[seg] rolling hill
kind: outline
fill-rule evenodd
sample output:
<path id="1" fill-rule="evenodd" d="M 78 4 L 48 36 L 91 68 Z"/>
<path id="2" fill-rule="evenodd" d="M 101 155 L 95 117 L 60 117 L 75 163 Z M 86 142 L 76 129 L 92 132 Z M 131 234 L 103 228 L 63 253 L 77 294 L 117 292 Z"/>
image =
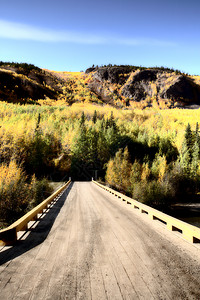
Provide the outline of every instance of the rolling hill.
<path id="1" fill-rule="evenodd" d="M 169 69 L 165 68 L 149 68 L 130 66 L 114 66 L 110 65 L 106 66 L 89 68 L 84 72 L 59 72 L 42 69 L 29 64 L 7 63 L 0 62 L 0 100 L 3 101 L 18 103 L 42 103 L 37 101 L 43 99 L 43 103 L 48 100 L 56 101 L 60 100 L 67 105 L 77 102 L 89 102 L 101 104 L 109 104 L 116 107 L 123 108 L 136 107 L 140 108 L 153 107 L 165 108 L 184 107 L 197 108 L 200 104 L 200 78 L 197 76 L 193 76 Z"/>

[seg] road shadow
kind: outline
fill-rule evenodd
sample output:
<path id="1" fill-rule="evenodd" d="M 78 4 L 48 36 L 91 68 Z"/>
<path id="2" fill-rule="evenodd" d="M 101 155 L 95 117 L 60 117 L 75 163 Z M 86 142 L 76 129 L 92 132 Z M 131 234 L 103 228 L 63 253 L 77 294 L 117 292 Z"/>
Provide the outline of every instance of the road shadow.
<path id="1" fill-rule="evenodd" d="M 48 211 L 43 217 L 38 220 L 37 219 L 38 225 L 34 228 L 30 228 L 30 234 L 23 240 L 18 240 L 13 247 L 8 247 L 8 249 L 3 249 L 3 250 L 0 254 L 0 265 L 2 265 L 7 262 L 21 255 L 35 247 L 43 242 L 47 237 L 60 211 L 65 202 L 70 191 L 73 185 L 73 183 L 71 183 L 69 187 L 67 189 L 55 203 L 50 207 Z"/>

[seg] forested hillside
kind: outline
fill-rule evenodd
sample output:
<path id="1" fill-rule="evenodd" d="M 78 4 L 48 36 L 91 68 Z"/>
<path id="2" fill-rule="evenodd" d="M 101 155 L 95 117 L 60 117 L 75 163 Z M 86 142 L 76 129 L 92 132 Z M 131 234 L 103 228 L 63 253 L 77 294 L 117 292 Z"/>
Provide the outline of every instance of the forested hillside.
<path id="1" fill-rule="evenodd" d="M 120 110 L 109 106 L 75 103 L 70 106 L 62 105 L 57 106 L 43 105 L 29 105 L 9 104 L 3 101 L 0 105 L 0 146 L 1 166 L 0 187 L 1 223 L 6 224 L 12 221 L 47 196 L 48 186 L 46 178 L 52 181 L 70 177 L 74 180 L 89 180 L 93 177 L 106 182 L 111 186 L 128 194 L 141 201 L 158 208 L 166 210 L 172 203 L 198 197 L 200 178 L 200 144 L 198 122 L 200 115 L 199 110 L 182 110 L 178 109 L 170 110 Z"/>

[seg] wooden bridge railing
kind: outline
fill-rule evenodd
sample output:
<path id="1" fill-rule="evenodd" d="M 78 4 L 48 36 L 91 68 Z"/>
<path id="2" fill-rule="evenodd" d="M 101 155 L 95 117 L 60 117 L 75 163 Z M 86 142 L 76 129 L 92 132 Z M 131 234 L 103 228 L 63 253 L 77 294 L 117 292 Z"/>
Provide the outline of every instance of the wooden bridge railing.
<path id="1" fill-rule="evenodd" d="M 105 190 L 121 199 L 122 201 L 126 201 L 127 204 L 131 204 L 132 205 L 134 209 L 136 209 L 142 213 L 144 213 L 148 215 L 152 220 L 156 220 L 160 221 L 164 224 L 165 224 L 168 229 L 172 231 L 176 231 L 182 234 L 182 237 L 190 242 L 195 243 L 200 243 L 200 228 L 194 226 L 182 221 L 168 215 L 150 207 L 131 198 L 122 194 L 122 193 L 116 191 L 95 181 L 92 182 L 94 183 Z"/>
<path id="2" fill-rule="evenodd" d="M 67 188 L 71 181 L 70 179 L 68 182 L 61 187 L 50 196 L 34 208 L 19 219 L 12 224 L 6 228 L 0 231 L 0 246 L 5 245 L 12 245 L 17 239 L 17 232 L 27 230 L 29 221 L 33 221 L 37 219 L 37 215 L 43 213 L 43 210 L 47 208 L 49 204 L 62 194 L 63 191 Z"/>

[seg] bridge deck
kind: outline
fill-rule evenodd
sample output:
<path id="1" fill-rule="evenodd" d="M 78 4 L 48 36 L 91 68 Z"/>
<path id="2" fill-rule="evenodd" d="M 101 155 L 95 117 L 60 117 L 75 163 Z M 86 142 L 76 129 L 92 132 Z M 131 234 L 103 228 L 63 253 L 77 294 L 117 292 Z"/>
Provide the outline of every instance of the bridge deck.
<path id="1" fill-rule="evenodd" d="M 0 291 L 1 299 L 70 299 L 158 299 L 200 299 L 200 249 L 185 241 L 179 236 L 167 231 L 162 225 L 150 220 L 144 215 L 138 214 L 129 206 L 92 183 L 76 182 L 49 211 L 38 224 L 34 225 L 27 236 L 23 237 L 14 247 L 4 247 L 0 252 Z"/>

